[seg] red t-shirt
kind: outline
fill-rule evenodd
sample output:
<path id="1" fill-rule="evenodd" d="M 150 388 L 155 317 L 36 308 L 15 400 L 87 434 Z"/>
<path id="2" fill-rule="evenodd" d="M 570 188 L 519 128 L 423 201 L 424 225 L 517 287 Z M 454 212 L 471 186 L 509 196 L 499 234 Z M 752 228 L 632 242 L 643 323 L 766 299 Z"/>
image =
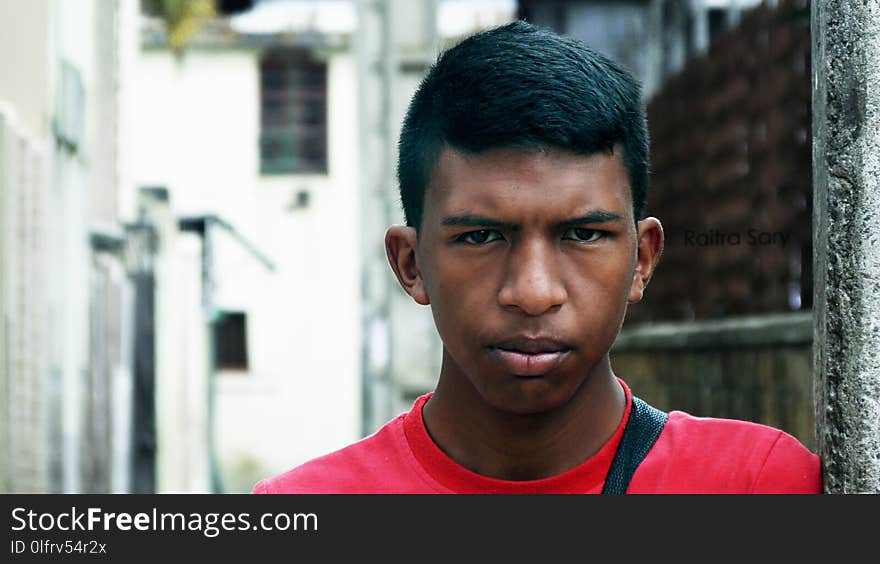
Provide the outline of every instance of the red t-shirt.
<path id="1" fill-rule="evenodd" d="M 420 396 L 409 412 L 398 416 L 373 434 L 345 448 L 310 461 L 281 475 L 260 481 L 254 488 L 254 493 L 419 493 L 526 494 L 555 493 L 600 493 L 621 438 L 631 407 L 631 392 L 621 380 L 626 396 L 626 410 L 614 434 L 597 453 L 576 467 L 552 477 L 528 481 L 507 481 L 479 475 L 458 464 L 439 449 L 427 433 L 422 416 L 422 407 L 431 394 Z M 733 420 L 695 417 L 681 411 L 672 411 L 660 436 L 632 478 L 626 493 L 822 493 L 819 459 L 793 437 L 777 429 L 753 423 Z"/>

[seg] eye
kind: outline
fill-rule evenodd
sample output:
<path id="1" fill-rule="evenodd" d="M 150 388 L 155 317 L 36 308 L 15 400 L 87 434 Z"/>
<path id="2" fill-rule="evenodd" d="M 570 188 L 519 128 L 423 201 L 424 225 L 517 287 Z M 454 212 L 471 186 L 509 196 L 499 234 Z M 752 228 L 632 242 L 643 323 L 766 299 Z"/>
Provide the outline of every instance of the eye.
<path id="1" fill-rule="evenodd" d="M 564 239 L 569 239 L 581 242 L 594 242 L 602 238 L 604 234 L 604 232 L 598 230 L 582 228 L 571 228 L 566 230 L 563 236 Z"/>
<path id="2" fill-rule="evenodd" d="M 493 230 L 479 230 L 465 233 L 460 236 L 458 240 L 470 245 L 482 245 L 502 238 L 501 234 L 497 231 Z"/>

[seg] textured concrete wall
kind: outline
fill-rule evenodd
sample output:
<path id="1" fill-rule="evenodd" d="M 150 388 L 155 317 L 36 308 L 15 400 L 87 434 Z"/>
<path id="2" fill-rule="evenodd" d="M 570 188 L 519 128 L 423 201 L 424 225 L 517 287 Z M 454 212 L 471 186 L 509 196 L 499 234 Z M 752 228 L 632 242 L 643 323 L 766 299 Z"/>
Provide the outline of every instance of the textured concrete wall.
<path id="1" fill-rule="evenodd" d="M 814 288 L 814 359 L 817 439 L 824 466 L 825 490 L 830 493 L 880 492 L 880 64 L 880 0 L 813 0 L 812 28 L 813 48 Z"/>

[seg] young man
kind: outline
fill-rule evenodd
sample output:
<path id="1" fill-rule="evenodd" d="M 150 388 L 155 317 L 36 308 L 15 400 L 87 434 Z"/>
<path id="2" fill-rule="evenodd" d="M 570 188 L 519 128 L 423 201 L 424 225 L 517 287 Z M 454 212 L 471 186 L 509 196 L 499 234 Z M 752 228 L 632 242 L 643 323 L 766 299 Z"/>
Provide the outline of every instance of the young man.
<path id="1" fill-rule="evenodd" d="M 643 216 L 647 178 L 648 144 L 639 84 L 622 68 L 576 41 L 521 21 L 474 35 L 442 55 L 421 84 L 412 101 L 401 133 L 398 175 L 407 225 L 389 228 L 385 242 L 390 265 L 404 290 L 419 304 L 430 305 L 443 346 L 442 368 L 436 390 L 419 398 L 412 407 L 367 438 L 256 485 L 256 493 L 818 493 L 822 489 L 818 458 L 784 432 L 752 423 L 693 417 L 682 412 L 662 413 L 639 401 L 612 371 L 608 352 L 622 325 L 628 304 L 639 302 L 663 250 L 663 231 L 658 219 Z"/>

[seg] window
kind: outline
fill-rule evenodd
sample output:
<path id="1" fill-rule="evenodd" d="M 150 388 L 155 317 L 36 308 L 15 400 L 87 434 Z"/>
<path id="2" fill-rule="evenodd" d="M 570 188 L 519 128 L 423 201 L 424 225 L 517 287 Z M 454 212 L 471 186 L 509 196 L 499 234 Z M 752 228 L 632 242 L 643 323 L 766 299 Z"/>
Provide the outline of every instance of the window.
<path id="1" fill-rule="evenodd" d="M 219 314 L 218 318 L 214 323 L 215 368 L 219 370 L 248 370 L 246 315 L 242 312 L 236 312 L 224 311 Z"/>
<path id="2" fill-rule="evenodd" d="M 277 48 L 266 51 L 260 62 L 261 126 L 260 139 L 260 173 L 266 174 L 327 173 L 326 131 L 327 117 L 326 99 L 327 79 L 326 63 L 315 60 L 307 50 L 290 48 Z"/>
<path id="3" fill-rule="evenodd" d="M 727 29 L 728 25 L 728 17 L 727 10 L 720 8 L 712 8 L 708 10 L 708 22 L 710 42 L 714 41 L 721 33 Z"/>

